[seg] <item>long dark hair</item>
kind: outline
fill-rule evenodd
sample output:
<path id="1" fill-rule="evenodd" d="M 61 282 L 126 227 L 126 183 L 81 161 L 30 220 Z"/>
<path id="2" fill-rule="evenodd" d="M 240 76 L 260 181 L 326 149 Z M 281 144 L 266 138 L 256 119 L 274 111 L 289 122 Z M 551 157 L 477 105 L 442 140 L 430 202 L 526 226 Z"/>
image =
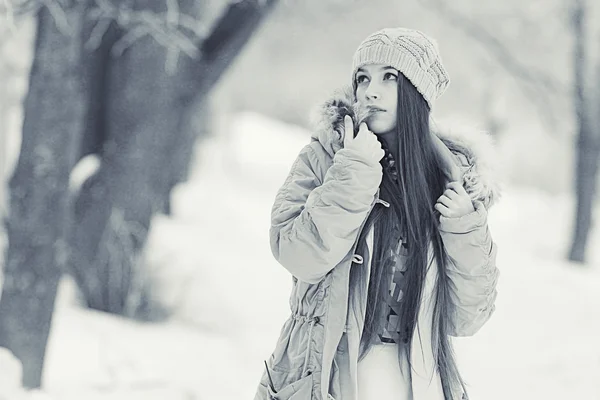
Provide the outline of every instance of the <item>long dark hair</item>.
<path id="1" fill-rule="evenodd" d="M 380 198 L 390 203 L 389 209 L 378 204 L 368 218 L 359 238 L 357 250 L 366 260 L 366 234 L 373 227 L 374 238 L 364 327 L 361 339 L 359 360 L 366 356 L 380 327 L 382 295 L 389 289 L 389 276 L 386 272 L 394 260 L 386 256 L 396 243 L 392 243 L 394 227 L 406 233 L 408 248 L 404 294 L 400 305 L 399 330 L 402 341 L 398 346 L 400 357 L 407 356 L 410 364 L 413 333 L 417 327 L 418 313 L 422 298 L 427 268 L 434 259 L 428 260 L 429 251 L 431 246 L 438 271 L 436 283 L 432 332 L 432 347 L 441 379 L 445 398 L 451 400 L 453 388 L 464 387 L 456 362 L 449 336 L 450 299 L 448 278 L 446 274 L 447 257 L 438 228 L 439 213 L 434 209 L 435 200 L 444 193 L 446 181 L 431 138 L 429 120 L 430 109 L 424 98 L 403 74 L 398 75 L 397 131 L 398 139 L 397 182 L 390 175 L 389 170 L 385 168 L 380 189 Z M 360 271 L 363 266 L 353 264 L 350 273 L 351 287 L 360 289 L 361 275 Z"/>

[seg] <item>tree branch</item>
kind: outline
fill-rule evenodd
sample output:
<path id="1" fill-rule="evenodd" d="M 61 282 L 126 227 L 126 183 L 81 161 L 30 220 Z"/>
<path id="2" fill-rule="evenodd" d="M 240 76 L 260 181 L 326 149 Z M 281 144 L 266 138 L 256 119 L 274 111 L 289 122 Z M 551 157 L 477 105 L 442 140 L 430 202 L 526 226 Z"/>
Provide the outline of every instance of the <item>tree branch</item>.
<path id="1" fill-rule="evenodd" d="M 18 2 L 11 0 L 2 0 L 0 10 L 0 14 L 5 14 L 11 18 L 37 12 L 43 5 L 39 0 L 25 0 Z"/>
<path id="2" fill-rule="evenodd" d="M 549 99 L 553 96 L 567 94 L 567 90 L 557 84 L 556 80 L 542 71 L 520 62 L 513 54 L 506 45 L 481 24 L 465 16 L 448 6 L 445 1 L 435 0 L 423 0 L 422 3 L 441 16 L 454 27 L 461 30 L 471 38 L 480 43 L 499 63 L 512 77 L 524 83 L 518 87 L 536 105 L 539 114 L 549 130 L 554 131 L 557 127 L 553 103 Z"/>
<path id="3" fill-rule="evenodd" d="M 85 45 L 86 50 L 95 50 L 101 45 L 102 41 L 113 21 L 127 33 L 115 44 L 112 52 L 113 56 L 119 56 L 139 39 L 148 36 L 152 37 L 155 41 L 167 48 L 166 69 L 168 73 L 174 73 L 179 55 L 181 51 L 191 58 L 199 58 L 198 44 L 209 34 L 209 29 L 206 25 L 192 16 L 180 12 L 178 0 L 166 0 L 167 10 L 161 13 L 145 10 L 135 10 L 127 2 L 107 0 L 95 0 L 95 6 L 87 12 L 88 17 L 96 22 Z M 36 13 L 41 7 L 45 7 L 49 10 L 61 32 L 69 35 L 70 28 L 66 20 L 64 9 L 73 5 L 64 5 L 64 0 L 25 0 L 18 2 L 14 0 L 0 0 L 0 11 L 6 14 L 10 21 L 16 16 L 31 13 Z"/>
<path id="4" fill-rule="evenodd" d="M 202 58 L 202 67 L 197 70 L 202 74 L 200 88 L 202 92 L 210 90 L 225 70 L 225 66 L 235 57 L 248 41 L 264 16 L 270 12 L 278 0 L 241 0 L 230 5 L 210 34 L 204 41 L 201 48 Z"/>
<path id="5" fill-rule="evenodd" d="M 42 5 L 47 8 L 51 15 L 60 33 L 64 35 L 69 35 L 74 34 L 73 28 L 70 25 L 65 11 L 59 1 L 51 0 L 39 0 Z"/>
<path id="6" fill-rule="evenodd" d="M 86 44 L 87 48 L 95 49 L 102 42 L 102 38 L 110 25 L 114 21 L 128 33 L 114 45 L 113 55 L 118 56 L 139 39 L 148 35 L 161 44 L 168 48 L 170 53 L 174 53 L 178 56 L 178 52 L 183 52 L 193 59 L 199 57 L 199 51 L 195 43 L 207 35 L 207 28 L 199 21 L 189 15 L 182 14 L 179 9 L 177 1 L 167 0 L 167 11 L 163 13 L 157 13 L 146 10 L 137 11 L 125 4 L 116 5 L 109 0 L 96 0 L 96 7 L 90 11 L 90 17 L 98 21 L 89 40 Z"/>

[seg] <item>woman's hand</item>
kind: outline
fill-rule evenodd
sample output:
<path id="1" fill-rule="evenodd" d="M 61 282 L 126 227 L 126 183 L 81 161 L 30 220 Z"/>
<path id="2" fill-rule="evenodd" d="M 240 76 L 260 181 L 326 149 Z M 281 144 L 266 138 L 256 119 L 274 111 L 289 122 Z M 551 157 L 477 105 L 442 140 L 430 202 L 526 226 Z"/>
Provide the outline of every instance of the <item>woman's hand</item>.
<path id="1" fill-rule="evenodd" d="M 383 149 L 375 134 L 369 130 L 365 122 L 360 124 L 356 137 L 354 137 L 354 127 L 352 119 L 350 116 L 346 116 L 344 120 L 345 125 L 344 140 L 344 148 L 352 149 L 358 153 L 364 160 L 373 164 L 378 164 L 385 154 Z"/>
<path id="2" fill-rule="evenodd" d="M 435 205 L 435 209 L 439 211 L 442 216 L 449 218 L 458 218 L 475 211 L 471 198 L 460 182 L 455 181 L 447 184 L 447 188 L 441 197 L 439 197 Z"/>

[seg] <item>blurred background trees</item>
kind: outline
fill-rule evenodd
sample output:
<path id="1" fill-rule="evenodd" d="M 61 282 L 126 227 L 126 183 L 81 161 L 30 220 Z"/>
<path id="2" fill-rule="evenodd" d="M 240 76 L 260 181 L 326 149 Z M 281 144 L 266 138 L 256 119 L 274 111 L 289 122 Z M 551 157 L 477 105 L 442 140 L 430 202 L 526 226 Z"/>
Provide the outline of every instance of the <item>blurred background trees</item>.
<path id="1" fill-rule="evenodd" d="M 571 15 L 571 24 L 575 44 L 573 54 L 573 68 L 574 72 L 573 99 L 577 130 L 576 146 L 577 158 L 575 179 L 575 192 L 577 199 L 574 234 L 569 255 L 570 260 L 578 262 L 584 262 L 586 249 L 594 215 L 593 211 L 598 180 L 598 163 L 600 159 L 600 59 L 597 54 L 600 43 L 600 35 L 599 22 L 592 3 L 585 0 L 575 0 L 572 6 Z"/>
<path id="2" fill-rule="evenodd" d="M 575 0 L 569 3 L 532 3 L 527 7 L 511 8 L 500 20 L 502 25 L 508 21 L 520 27 L 520 37 L 536 36 L 545 39 L 548 44 L 557 44 L 550 35 L 547 22 L 552 10 L 564 10 L 561 34 L 572 39 L 572 51 L 564 53 L 564 57 L 571 60 L 572 74 L 570 87 L 538 67 L 528 66 L 518 57 L 518 53 L 511 50 L 494 29 L 494 20 L 499 17 L 495 11 L 493 19 L 489 17 L 479 21 L 471 14 L 461 10 L 455 5 L 439 0 L 428 1 L 432 10 L 438 13 L 447 22 L 461 30 L 473 40 L 481 43 L 500 66 L 517 81 L 523 94 L 536 108 L 541 121 L 550 133 L 556 133 L 557 121 L 565 99 L 572 101 L 572 110 L 575 120 L 576 167 L 574 177 L 577 202 L 574 227 L 568 259 L 580 263 L 585 262 L 585 250 L 593 217 L 593 208 L 598 177 L 598 161 L 600 157 L 600 96 L 598 92 L 600 85 L 600 62 L 595 53 L 600 41 L 598 14 L 592 3 L 586 0 Z M 487 112 L 488 131 L 498 133 L 498 121 Z"/>
<path id="3" fill-rule="evenodd" d="M 212 131 L 211 121 L 225 115 L 220 133 L 227 134 L 228 115 L 247 109 L 308 128 L 311 109 L 332 90 L 349 83 L 350 58 L 358 43 L 368 34 L 387 25 L 418 28 L 436 38 L 453 83 L 436 105 L 434 115 L 442 124 L 455 119 L 492 133 L 497 141 L 502 174 L 509 183 L 555 193 L 574 193 L 576 197 L 569 260 L 584 262 L 588 234 L 592 226 L 600 142 L 600 6 L 589 0 L 544 0 L 483 3 L 472 0 L 371 1 L 313 0 L 277 3 L 269 0 L 132 0 L 30 1 L 2 2 L 1 41 L 24 16 L 35 16 L 35 40 L 18 42 L 32 47 L 5 53 L 0 61 L 0 88 L 24 92 L 22 130 L 8 111 L 21 101 L 8 96 L 0 96 L 0 121 L 7 133 L 9 124 L 23 132 L 20 147 L 0 141 L 2 176 L 11 182 L 1 203 L 8 237 L 0 311 L 0 345 L 11 349 L 25 365 L 25 384 L 37 387 L 58 283 L 63 272 L 74 276 L 86 307 L 127 316 L 149 318 L 148 281 L 141 257 L 154 214 L 170 212 L 170 190 L 186 179 L 196 139 Z M 33 52 L 27 88 L 13 88 L 13 53 Z M 19 158 L 7 163 L 16 146 Z"/>
<path id="4" fill-rule="evenodd" d="M 537 108 L 540 119 L 550 133 L 556 132 L 557 120 L 561 114 L 559 110 L 565 99 L 570 99 L 575 122 L 575 135 L 576 165 L 573 177 L 577 201 L 574 227 L 568 259 L 580 263 L 585 262 L 585 251 L 593 218 L 593 209 L 598 178 L 598 161 L 600 157 L 600 74 L 600 61 L 595 53 L 600 41 L 598 10 L 594 8 L 593 3 L 586 0 L 576 0 L 564 4 L 534 3 L 527 7 L 510 10 L 509 18 L 520 26 L 535 27 L 536 31 L 521 30 L 523 36 L 534 34 L 547 40 L 547 43 L 558 44 L 549 35 L 547 23 L 548 5 L 557 10 L 564 10 L 562 25 L 565 27 L 558 32 L 564 36 L 571 38 L 572 50 L 564 53 L 564 57 L 571 60 L 572 74 L 570 87 L 539 68 L 532 68 L 525 65 L 516 52 L 512 52 L 493 29 L 493 20 L 479 21 L 452 5 L 439 0 L 431 1 L 431 9 L 436 11 L 447 21 L 463 31 L 473 39 L 482 43 L 492 55 L 493 59 L 517 81 L 523 93 Z M 488 130 L 493 132 L 496 125 L 492 119 L 488 124 Z"/>
<path id="5" fill-rule="evenodd" d="M 129 1 L 85 0 L 12 3 L 12 14 L 35 13 L 37 20 L 35 50 L 24 107 L 24 117 L 20 155 L 10 182 L 9 212 L 6 222 L 8 241 L 0 310 L 0 346 L 8 348 L 22 361 L 24 368 L 23 381 L 28 388 L 40 386 L 43 361 L 58 284 L 63 272 L 73 274 L 86 305 L 93 309 L 135 317 L 141 304 L 139 288 L 143 274 L 136 268 L 154 213 L 168 211 L 170 190 L 185 178 L 198 128 L 203 122 L 191 123 L 211 89 L 259 25 L 275 1 Z M 77 191 L 69 191 L 69 180 L 73 166 L 89 155 L 97 157 L 97 166 Z"/>

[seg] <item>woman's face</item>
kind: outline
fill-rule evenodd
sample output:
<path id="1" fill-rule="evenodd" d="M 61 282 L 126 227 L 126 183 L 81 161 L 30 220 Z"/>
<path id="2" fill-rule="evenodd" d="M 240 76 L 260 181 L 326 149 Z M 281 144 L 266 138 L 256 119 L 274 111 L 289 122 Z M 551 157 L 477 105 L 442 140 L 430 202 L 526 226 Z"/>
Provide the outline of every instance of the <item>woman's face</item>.
<path id="1" fill-rule="evenodd" d="M 355 77 L 356 83 L 356 93 L 357 101 L 364 107 L 378 111 L 366 121 L 369 128 L 374 134 L 383 134 L 388 133 L 396 128 L 397 118 L 397 111 L 398 93 L 397 84 L 399 72 L 394 68 L 381 64 L 374 64 L 370 65 L 366 65 L 358 69 Z"/>

